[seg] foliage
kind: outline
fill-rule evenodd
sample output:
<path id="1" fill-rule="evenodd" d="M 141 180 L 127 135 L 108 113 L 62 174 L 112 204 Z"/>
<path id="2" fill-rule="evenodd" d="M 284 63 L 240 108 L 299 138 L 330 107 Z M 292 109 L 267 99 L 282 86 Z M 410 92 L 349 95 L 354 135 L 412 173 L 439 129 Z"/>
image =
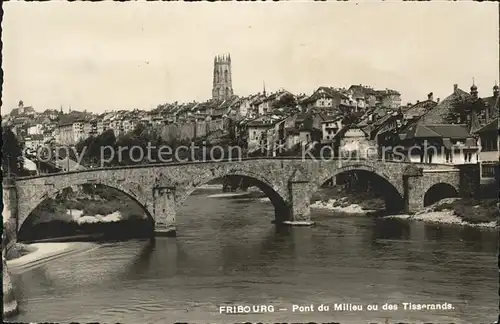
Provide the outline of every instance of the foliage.
<path id="1" fill-rule="evenodd" d="M 356 112 L 347 112 L 343 117 L 342 124 L 345 125 L 352 125 L 358 123 L 360 120 L 361 114 Z"/>
<path id="2" fill-rule="evenodd" d="M 474 112 L 478 113 L 482 111 L 486 108 L 486 105 L 482 99 L 469 96 L 458 96 L 452 100 L 451 107 L 447 113 L 444 117 L 446 122 L 458 124 L 459 123 L 465 123 L 467 120 L 467 116 L 469 116 L 471 112 L 476 111 Z"/>
<path id="3" fill-rule="evenodd" d="M 24 162 L 23 157 L 22 146 L 11 129 L 12 128 L 4 127 L 2 129 L 2 166 L 3 176 L 6 176 L 10 171 L 10 174 L 19 176 L 24 174 Z"/>
<path id="4" fill-rule="evenodd" d="M 475 224 L 489 222 L 498 220 L 499 212 L 497 205 L 498 203 L 498 199 L 486 199 L 482 200 L 470 199 L 459 199 L 455 201 L 446 203 L 439 203 L 432 209 L 435 211 L 451 210 L 464 221 Z"/>
<path id="5" fill-rule="evenodd" d="M 294 95 L 289 93 L 285 93 L 277 100 L 272 104 L 273 108 L 281 108 L 286 107 L 295 108 L 297 105 L 297 101 Z"/>

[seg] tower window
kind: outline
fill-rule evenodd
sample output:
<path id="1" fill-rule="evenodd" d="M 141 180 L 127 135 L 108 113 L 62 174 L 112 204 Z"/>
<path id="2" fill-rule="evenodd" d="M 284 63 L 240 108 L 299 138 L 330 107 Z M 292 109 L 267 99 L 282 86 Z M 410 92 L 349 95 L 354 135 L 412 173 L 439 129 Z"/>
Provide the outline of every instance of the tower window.
<path id="1" fill-rule="evenodd" d="M 226 69 L 224 72 L 224 76 L 225 82 L 228 82 L 228 72 Z"/>

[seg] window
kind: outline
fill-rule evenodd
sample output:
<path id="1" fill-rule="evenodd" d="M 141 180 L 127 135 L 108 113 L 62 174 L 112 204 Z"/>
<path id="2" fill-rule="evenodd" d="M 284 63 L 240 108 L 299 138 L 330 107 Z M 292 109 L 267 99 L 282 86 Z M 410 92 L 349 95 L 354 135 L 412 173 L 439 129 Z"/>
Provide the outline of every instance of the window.
<path id="1" fill-rule="evenodd" d="M 498 151 L 497 138 L 484 136 L 485 137 L 481 137 L 482 149 L 482 151 Z"/>
<path id="2" fill-rule="evenodd" d="M 483 165 L 482 168 L 481 176 L 484 178 L 494 178 L 495 176 L 496 166 L 490 165 Z"/>

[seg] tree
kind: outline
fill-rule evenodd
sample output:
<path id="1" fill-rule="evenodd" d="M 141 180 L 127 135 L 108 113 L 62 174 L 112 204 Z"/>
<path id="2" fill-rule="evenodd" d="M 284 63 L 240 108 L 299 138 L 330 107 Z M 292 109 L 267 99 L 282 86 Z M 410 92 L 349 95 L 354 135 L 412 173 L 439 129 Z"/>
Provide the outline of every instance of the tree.
<path id="1" fill-rule="evenodd" d="M 272 103 L 273 108 L 281 108 L 286 107 L 295 108 L 297 105 L 297 101 L 294 95 L 289 93 L 286 93 L 282 95 L 279 100 L 276 101 Z"/>
<path id="2" fill-rule="evenodd" d="M 470 116 L 471 112 L 475 112 L 478 113 L 484 110 L 487 107 L 482 99 L 469 96 L 458 96 L 452 101 L 451 106 L 448 112 L 445 116 L 445 120 L 449 123 L 465 123 L 467 120 L 467 116 Z"/>
<path id="3" fill-rule="evenodd" d="M 344 116 L 342 122 L 343 125 L 351 125 L 355 124 L 359 122 L 359 114 L 355 113 L 350 113 L 345 115 Z"/>
<path id="4" fill-rule="evenodd" d="M 9 174 L 21 176 L 24 172 L 24 162 L 23 157 L 22 146 L 11 129 L 7 127 L 3 127 L 2 132 L 2 167 L 3 175 L 5 176 Z"/>
<path id="5" fill-rule="evenodd" d="M 100 164 L 102 158 L 103 159 L 109 159 L 112 155 L 111 151 L 107 149 L 103 151 L 103 155 L 101 158 L 101 148 L 103 148 L 107 146 L 110 147 L 115 148 L 116 140 L 116 138 L 113 130 L 112 129 L 108 129 L 98 136 L 96 138 L 94 142 L 92 152 L 94 152 L 98 154 L 97 155 L 93 157 L 99 161 Z M 97 149 L 99 152 L 97 153 Z"/>
<path id="6" fill-rule="evenodd" d="M 144 124 L 142 123 L 138 123 L 135 127 L 133 131 L 132 131 L 135 136 L 141 136 L 146 130 L 146 128 Z"/>

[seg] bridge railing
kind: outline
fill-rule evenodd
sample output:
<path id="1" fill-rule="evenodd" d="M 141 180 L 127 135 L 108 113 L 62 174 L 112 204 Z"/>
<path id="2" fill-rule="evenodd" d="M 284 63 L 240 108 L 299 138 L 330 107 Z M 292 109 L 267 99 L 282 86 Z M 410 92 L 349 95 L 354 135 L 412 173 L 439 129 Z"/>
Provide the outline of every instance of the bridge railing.
<path id="1" fill-rule="evenodd" d="M 98 171 L 110 171 L 124 169 L 134 169 L 169 166 L 194 165 L 208 164 L 227 163 L 267 160 L 279 160 L 283 161 L 292 160 L 313 161 L 324 162 L 338 161 L 353 162 L 376 162 L 413 165 L 418 166 L 445 166 L 450 167 L 450 164 L 432 164 L 416 162 L 399 161 L 384 159 L 369 159 L 361 158 L 347 159 L 339 157 L 334 157 L 326 159 L 320 159 L 312 157 L 276 156 L 278 157 L 249 157 L 233 159 L 210 160 L 202 161 L 169 162 L 159 163 L 138 164 L 134 165 L 112 166 L 90 168 L 65 172 L 61 172 L 32 176 L 18 177 L 17 180 L 22 180 L 49 177 L 57 175 L 82 173 Z"/>

